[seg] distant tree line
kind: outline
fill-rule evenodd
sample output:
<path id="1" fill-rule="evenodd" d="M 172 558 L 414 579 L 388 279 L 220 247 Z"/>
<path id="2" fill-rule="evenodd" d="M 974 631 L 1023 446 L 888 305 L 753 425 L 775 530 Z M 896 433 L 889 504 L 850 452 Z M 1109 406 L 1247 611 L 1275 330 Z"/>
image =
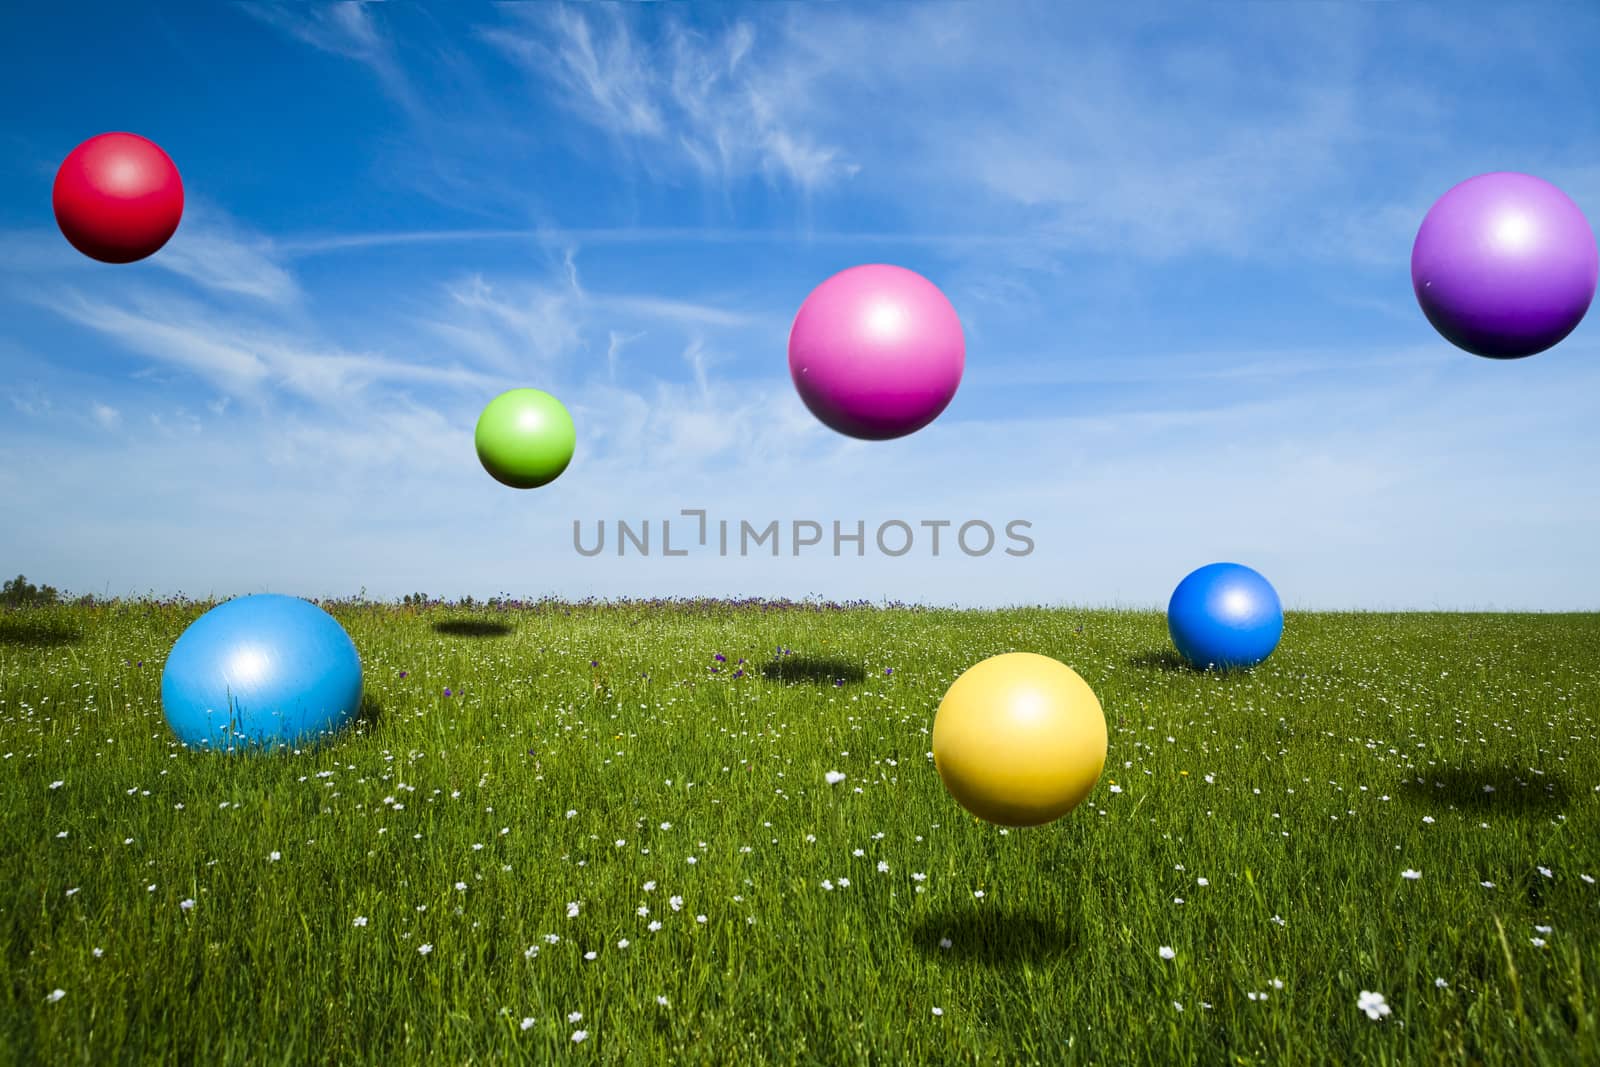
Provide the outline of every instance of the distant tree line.
<path id="1" fill-rule="evenodd" d="M 51 585 L 37 586 L 27 580 L 24 575 L 20 574 L 0 586 L 0 605 L 14 607 L 48 605 L 60 603 L 63 595 Z"/>

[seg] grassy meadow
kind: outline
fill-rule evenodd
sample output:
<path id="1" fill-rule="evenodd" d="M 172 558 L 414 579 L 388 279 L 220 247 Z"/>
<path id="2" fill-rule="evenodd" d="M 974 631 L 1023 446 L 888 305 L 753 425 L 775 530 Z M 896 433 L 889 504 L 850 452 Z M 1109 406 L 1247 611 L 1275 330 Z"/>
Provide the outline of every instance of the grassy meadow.
<path id="1" fill-rule="evenodd" d="M 985 612 L 755 603 L 532 604 L 502 609 L 331 604 L 363 655 L 368 701 L 358 722 L 336 740 L 300 751 L 251 756 L 184 751 L 168 734 L 158 699 L 163 656 L 205 604 L 127 602 L 0 613 L 0 1062 L 79 1064 L 819 1063 L 1349 1064 L 1600 1063 L 1600 746 L 1600 615 L 1290 614 L 1279 651 L 1249 674 L 1198 674 L 1174 660 L 1160 613 L 1027 609 Z M 929 755 L 933 711 L 956 674 L 986 656 L 1019 649 L 1054 656 L 1080 672 L 1103 701 L 1112 740 L 1104 778 L 1082 806 L 1049 828 L 1005 831 L 967 816 L 944 792 Z"/>

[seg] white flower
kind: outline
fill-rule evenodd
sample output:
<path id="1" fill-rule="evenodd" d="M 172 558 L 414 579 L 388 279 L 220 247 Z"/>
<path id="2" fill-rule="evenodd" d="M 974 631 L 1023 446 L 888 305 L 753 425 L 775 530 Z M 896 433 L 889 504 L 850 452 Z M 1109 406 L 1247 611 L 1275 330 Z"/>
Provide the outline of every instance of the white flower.
<path id="1" fill-rule="evenodd" d="M 948 950 L 952 948 L 953 942 L 947 937 L 942 937 L 938 943 L 940 950 Z"/>
<path id="2" fill-rule="evenodd" d="M 1588 884 L 1596 884 L 1596 879 L 1586 873 L 1580 875 L 1581 879 Z"/>
<path id="3" fill-rule="evenodd" d="M 1198 886 L 1205 887 L 1209 885 L 1209 880 L 1204 877 L 1199 877 L 1196 881 Z"/>
<path id="4" fill-rule="evenodd" d="M 861 858 L 865 855 L 864 850 L 860 848 L 853 849 L 852 855 L 857 858 Z"/>
<path id="5" fill-rule="evenodd" d="M 707 924 L 707 916 L 703 914 L 696 915 L 696 922 L 700 924 Z"/>
<path id="6" fill-rule="evenodd" d="M 576 902 L 568 902 L 567 907 L 567 917 L 570 919 L 578 917 L 580 910 L 580 905 Z"/>
<path id="7" fill-rule="evenodd" d="M 1372 1021 L 1377 1021 L 1388 1015 L 1392 1014 L 1392 1010 L 1386 1002 L 1384 994 L 1362 990 L 1358 998 L 1358 1009 L 1364 1012 Z"/>
<path id="8" fill-rule="evenodd" d="M 544 940 L 549 944 L 553 945 L 557 943 L 561 940 L 558 934 L 550 933 L 545 935 Z"/>
<path id="9" fill-rule="evenodd" d="M 626 939 L 622 939 L 617 942 L 617 948 L 620 950 L 626 950 L 630 944 L 629 940 Z"/>
<path id="10" fill-rule="evenodd" d="M 54 790 L 61 788 L 65 784 L 63 780 L 57 780 L 50 783 L 49 789 Z"/>
<path id="11" fill-rule="evenodd" d="M 1436 988 L 1443 989 L 1448 987 L 1447 981 L 1441 977 L 1436 977 L 1434 981 Z"/>
<path id="12" fill-rule="evenodd" d="M 1431 816 L 1424 816 L 1421 821 L 1425 824 L 1433 824 L 1436 820 Z"/>
<path id="13" fill-rule="evenodd" d="M 574 809 L 568 809 L 565 814 L 566 818 L 570 819 L 576 816 L 579 813 Z M 452 795 L 457 796 L 460 794 L 458 793 Z"/>
<path id="14" fill-rule="evenodd" d="M 104 955 L 104 948 L 96 947 L 91 951 L 95 958 L 102 958 Z"/>
<path id="15" fill-rule="evenodd" d="M 1271 983 L 1274 989 L 1281 990 L 1285 987 L 1282 979 L 1274 978 Z"/>
<path id="16" fill-rule="evenodd" d="M 839 886 L 842 888 L 848 888 L 851 884 L 849 879 L 846 877 L 841 877 L 838 882 Z"/>
<path id="17" fill-rule="evenodd" d="M 656 1000 L 657 1004 L 662 1007 L 669 1007 L 669 1001 L 667 997 L 663 995 L 657 995 Z"/>
<path id="18" fill-rule="evenodd" d="M 831 880 L 825 879 L 820 883 L 821 888 L 827 891 L 833 891 L 834 886 Z"/>
<path id="19" fill-rule="evenodd" d="M 62 999 L 66 995 L 63 989 L 57 988 L 47 995 L 46 999 L 48 1003 L 55 1003 Z"/>
<path id="20" fill-rule="evenodd" d="M 671 822 L 662 822 L 660 825 L 660 829 L 664 831 L 671 829 Z"/>
<path id="21" fill-rule="evenodd" d="M 535 958 L 538 954 L 539 950 L 537 945 L 530 945 L 524 952 L 524 959 L 530 959 Z"/>
<path id="22" fill-rule="evenodd" d="M 580 1043 L 588 1038 L 588 1031 L 584 1030 L 577 1030 L 572 1035 L 572 1041 L 575 1043 Z"/>
<path id="23" fill-rule="evenodd" d="M 1183 1006 L 1180 1002 L 1174 1001 L 1173 1005 L 1176 1011 L 1181 1012 L 1184 1010 Z"/>
<path id="24" fill-rule="evenodd" d="M 673 911 L 677 911 L 681 910 L 683 902 L 681 895 L 674 895 L 669 898 L 669 906 Z"/>
<path id="25" fill-rule="evenodd" d="M 1158 953 L 1161 959 L 1166 960 L 1170 960 L 1174 959 L 1176 954 L 1174 949 L 1169 946 L 1159 946 Z"/>
<path id="26" fill-rule="evenodd" d="M 583 1016 L 581 1012 L 573 1011 L 567 1017 L 567 1022 L 570 1024 L 574 1024 L 582 1020 Z"/>
<path id="27" fill-rule="evenodd" d="M 419 954 L 426 956 L 431 953 L 433 949 L 432 943 L 425 943 L 418 948 Z"/>
<path id="28" fill-rule="evenodd" d="M 844 773 L 831 770 L 825 773 L 825 781 L 830 785 L 837 784 L 845 780 L 847 776 Z"/>
<path id="29" fill-rule="evenodd" d="M 278 862 L 281 858 L 281 852 L 274 850 L 269 855 L 269 862 Z"/>
<path id="30" fill-rule="evenodd" d="M 465 882 L 458 881 L 454 884 L 454 888 L 458 891 L 464 891 L 468 888 Z"/>
<path id="31" fill-rule="evenodd" d="M 588 961 L 596 960 L 598 953 L 592 950 L 584 954 L 584 959 Z"/>
<path id="32" fill-rule="evenodd" d="M 877 871 L 880 873 L 888 873 L 890 869 L 889 865 L 886 861 L 880 860 L 877 864 Z"/>
<path id="33" fill-rule="evenodd" d="M 364 916 L 356 916 L 353 921 L 353 925 L 356 927 L 364 927 L 368 925 L 368 919 Z"/>
<path id="34" fill-rule="evenodd" d="M 1530 939 L 1532 945 L 1537 948 L 1541 948 L 1545 946 L 1547 942 L 1542 938 L 1534 937 Z"/>
<path id="35" fill-rule="evenodd" d="M 1538 866 L 1538 871 L 1542 876 L 1548 879 L 1553 877 L 1553 873 L 1551 869 L 1543 866 Z"/>
<path id="36" fill-rule="evenodd" d="M 647 926 L 647 929 L 651 932 L 658 932 L 662 927 L 662 923 L 656 920 L 652 920 Z"/>
<path id="37" fill-rule="evenodd" d="M 1120 794 L 1124 791 L 1121 786 L 1115 784 L 1109 785 L 1109 792 L 1113 794 Z"/>
<path id="38" fill-rule="evenodd" d="M 1543 934 L 1548 934 L 1552 932 L 1553 927 L 1546 925 L 1536 925 L 1535 928 L 1536 932 Z"/>
<path id="39" fill-rule="evenodd" d="M 1485 888 L 1492 889 L 1496 887 L 1494 882 L 1485 880 L 1480 882 L 1480 886 Z"/>
<path id="40" fill-rule="evenodd" d="M 1407 869 L 1400 872 L 1403 879 L 1415 881 L 1421 879 L 1421 872 L 1413 869 Z"/>
<path id="41" fill-rule="evenodd" d="M 195 901 L 191 898 L 187 898 L 180 902 L 180 908 L 185 911 L 192 909 L 195 905 Z"/>
<path id="42" fill-rule="evenodd" d="M 975 898 L 982 899 L 985 895 L 985 890 L 979 889 L 975 890 L 973 894 Z"/>
<path id="43" fill-rule="evenodd" d="M 936 1017 L 942 1016 L 944 1013 L 942 1008 L 935 1005 L 932 1009 L 932 1014 Z"/>
<path id="44" fill-rule="evenodd" d="M 520 1026 L 521 1030 L 526 1031 L 532 1028 L 535 1024 L 535 1019 L 531 1017 L 526 1017 L 521 1020 Z"/>

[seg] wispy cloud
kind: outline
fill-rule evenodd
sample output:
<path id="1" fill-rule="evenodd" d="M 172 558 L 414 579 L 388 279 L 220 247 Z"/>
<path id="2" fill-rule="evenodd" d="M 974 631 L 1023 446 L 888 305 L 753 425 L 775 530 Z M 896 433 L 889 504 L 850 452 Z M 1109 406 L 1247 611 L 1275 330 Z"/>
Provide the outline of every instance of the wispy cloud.
<path id="1" fill-rule="evenodd" d="M 373 17 L 368 4 L 361 2 L 346 2 L 301 6 L 247 2 L 238 4 L 239 9 L 319 50 L 358 61 L 372 70 L 392 97 L 413 116 L 422 112 L 420 98 L 397 55 L 393 43 L 384 36 Z"/>
<path id="2" fill-rule="evenodd" d="M 178 232 L 150 262 L 159 267 L 219 293 L 241 295 L 273 304 L 289 304 L 301 298 L 300 286 L 269 239 L 248 232 L 222 211 L 202 201 L 195 203 L 191 197 Z"/>
<path id="3" fill-rule="evenodd" d="M 31 294 L 33 301 L 69 320 L 104 335 L 124 349 L 186 371 L 233 397 L 259 399 L 278 389 L 320 405 L 336 404 L 375 384 L 448 386 L 458 388 L 483 388 L 492 380 L 480 373 L 452 365 L 412 363 L 372 354 L 345 352 L 331 346 L 321 346 L 277 329 L 229 317 L 167 295 L 139 294 L 122 304 L 70 291 Z"/>
<path id="4" fill-rule="evenodd" d="M 860 166 L 808 128 L 795 96 L 784 94 L 756 58 L 758 29 L 743 20 L 717 33 L 691 29 L 677 20 L 651 21 L 649 34 L 622 7 L 581 7 L 508 8 L 514 16 L 511 25 L 483 29 L 480 34 L 514 60 L 537 85 L 554 88 L 575 114 L 628 147 L 647 146 L 650 154 L 667 153 L 704 175 L 725 181 L 757 175 L 810 192 L 856 174 Z"/>

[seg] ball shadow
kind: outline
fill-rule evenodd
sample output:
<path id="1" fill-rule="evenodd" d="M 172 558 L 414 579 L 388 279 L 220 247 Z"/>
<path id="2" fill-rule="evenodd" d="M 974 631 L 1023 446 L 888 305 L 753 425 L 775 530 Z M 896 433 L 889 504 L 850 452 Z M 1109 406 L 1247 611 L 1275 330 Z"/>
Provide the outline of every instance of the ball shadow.
<path id="1" fill-rule="evenodd" d="M 514 627 L 509 623 L 493 620 L 469 619 L 458 619 L 435 622 L 431 628 L 437 633 L 448 636 L 479 638 L 502 637 L 513 633 Z"/>
<path id="2" fill-rule="evenodd" d="M 27 647 L 49 647 L 80 643 L 84 639 L 81 629 L 69 620 L 53 615 L 38 615 L 26 610 L 16 611 L 0 611 L 0 644 Z"/>
<path id="3" fill-rule="evenodd" d="M 1030 964 L 1044 964 L 1066 956 L 1078 942 L 1077 931 L 1063 917 L 1030 911 L 1006 910 L 973 906 L 960 909 L 948 908 L 922 920 L 910 928 L 909 939 L 920 952 L 939 962 L 1006 968 Z M 941 946 L 946 939 L 951 943 L 948 948 Z"/>
<path id="4" fill-rule="evenodd" d="M 859 684 L 867 679 L 865 669 L 859 664 L 839 658 L 786 655 L 777 658 L 762 667 L 761 673 L 767 680 L 788 683 L 805 683 L 823 685 Z"/>
<path id="5" fill-rule="evenodd" d="M 1555 774 L 1535 774 L 1531 771 L 1501 766 L 1427 768 L 1396 785 L 1396 794 L 1409 803 L 1436 808 L 1440 803 L 1477 812 L 1496 812 L 1508 814 L 1533 814 L 1565 806 L 1571 795 L 1570 787 L 1562 776 Z"/>
<path id="6" fill-rule="evenodd" d="M 1132 668 L 1156 670 L 1172 673 L 1200 673 L 1175 651 L 1170 649 L 1151 650 L 1129 658 L 1127 662 Z"/>
<path id="7" fill-rule="evenodd" d="M 363 694 L 360 706 L 351 724 L 358 729 L 369 732 L 375 730 L 381 723 L 385 716 L 385 712 L 381 703 L 369 694 Z"/>

